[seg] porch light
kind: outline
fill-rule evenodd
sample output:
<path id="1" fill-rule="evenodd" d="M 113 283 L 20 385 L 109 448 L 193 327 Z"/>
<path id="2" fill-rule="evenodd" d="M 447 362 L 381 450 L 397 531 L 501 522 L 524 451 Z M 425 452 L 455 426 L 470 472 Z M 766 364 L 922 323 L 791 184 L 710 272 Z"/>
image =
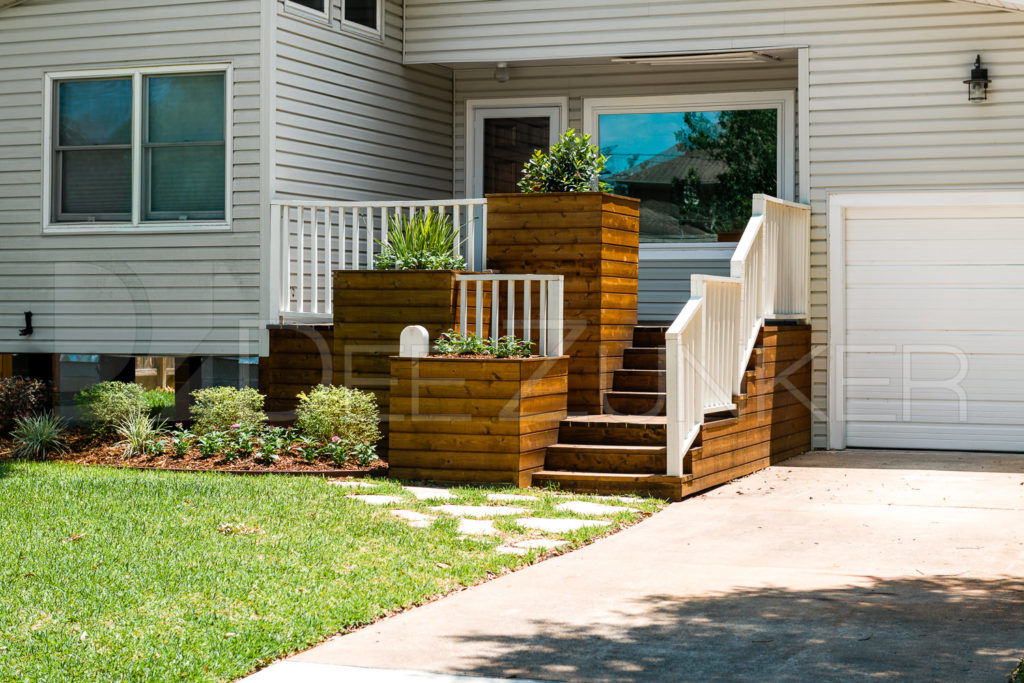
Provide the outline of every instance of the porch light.
<path id="1" fill-rule="evenodd" d="M 987 69 L 982 67 L 980 55 L 978 55 L 971 73 L 970 78 L 962 82 L 968 85 L 969 97 L 969 102 L 983 102 L 987 100 L 987 89 L 990 82 Z"/>
<path id="2" fill-rule="evenodd" d="M 510 79 L 507 63 L 501 62 L 496 64 L 496 67 L 494 71 L 494 78 L 497 82 L 502 83 L 508 82 Z"/>

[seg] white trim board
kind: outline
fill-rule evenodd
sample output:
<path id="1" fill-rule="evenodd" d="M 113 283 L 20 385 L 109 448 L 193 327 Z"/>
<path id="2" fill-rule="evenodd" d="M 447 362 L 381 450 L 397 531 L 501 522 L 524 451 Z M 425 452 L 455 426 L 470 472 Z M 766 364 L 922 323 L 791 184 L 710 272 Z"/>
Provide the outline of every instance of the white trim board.
<path id="1" fill-rule="evenodd" d="M 860 193 L 830 193 L 827 200 L 828 282 L 828 374 L 827 383 L 828 403 L 827 442 L 830 449 L 845 449 L 847 442 L 844 416 L 845 392 L 839 389 L 844 386 L 845 368 L 844 358 L 847 335 L 846 232 L 845 223 L 847 210 L 851 208 L 890 208 L 924 206 L 934 207 L 1016 205 L 1024 205 L 1024 191 L 1012 189 L 979 191 L 903 191 Z"/>
<path id="2" fill-rule="evenodd" d="M 477 162 L 483 138 L 483 120 L 487 118 L 539 116 L 548 116 L 552 123 L 550 130 L 550 143 L 554 144 L 567 129 L 568 119 L 568 97 L 527 97 L 525 98 L 471 99 L 466 101 L 465 120 L 465 194 L 466 198 L 482 196 L 482 169 Z"/>

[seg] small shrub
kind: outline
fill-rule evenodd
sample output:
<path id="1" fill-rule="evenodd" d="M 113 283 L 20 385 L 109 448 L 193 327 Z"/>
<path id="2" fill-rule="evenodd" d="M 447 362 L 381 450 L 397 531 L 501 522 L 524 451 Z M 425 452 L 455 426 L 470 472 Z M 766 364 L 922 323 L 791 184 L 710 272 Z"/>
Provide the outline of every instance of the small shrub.
<path id="1" fill-rule="evenodd" d="M 290 453 L 291 447 L 294 440 L 291 428 L 284 428 L 275 426 L 271 426 L 264 429 L 261 436 L 256 440 L 257 446 L 262 452 L 262 457 L 265 459 L 272 457 L 275 462 L 280 455 L 286 455 Z"/>
<path id="2" fill-rule="evenodd" d="M 226 435 L 226 446 L 223 452 L 225 459 L 231 462 L 241 458 L 247 458 L 251 456 L 255 450 L 259 427 L 254 427 L 250 425 L 235 424 L 231 426 Z"/>
<path id="3" fill-rule="evenodd" d="M 352 450 L 351 454 L 359 466 L 365 467 L 368 466 L 378 459 L 374 444 L 357 444 Z"/>
<path id="4" fill-rule="evenodd" d="M 498 358 L 510 358 L 529 357 L 535 345 L 534 342 L 519 339 L 513 335 L 502 336 L 495 339 L 483 338 L 471 332 L 460 334 L 451 329 L 441 334 L 434 344 L 435 354 L 444 355 L 492 356 Z"/>
<path id="5" fill-rule="evenodd" d="M 159 455 L 163 450 L 163 444 L 162 437 L 166 435 L 165 422 L 157 422 L 147 411 L 139 410 L 124 418 L 116 428 L 116 433 L 123 439 L 118 445 L 123 447 L 125 457 L 153 455 Z"/>
<path id="6" fill-rule="evenodd" d="M 582 138 L 576 136 L 575 130 L 569 129 L 547 152 L 537 149 L 524 166 L 518 186 L 522 193 L 572 192 L 583 192 L 608 189 L 599 179 L 607 160 L 600 152 L 597 146 L 590 143 L 591 137 L 585 134 Z"/>
<path id="7" fill-rule="evenodd" d="M 345 445 L 339 436 L 333 436 L 329 442 L 323 446 L 322 453 L 328 457 L 336 466 L 340 467 L 348 460 L 348 454 Z"/>
<path id="8" fill-rule="evenodd" d="M 194 435 L 189 431 L 183 428 L 182 423 L 177 423 L 174 430 L 171 434 L 170 442 L 175 456 L 179 458 L 183 458 L 187 456 L 193 445 Z"/>
<path id="9" fill-rule="evenodd" d="M 56 416 L 52 413 L 41 413 L 16 418 L 12 434 L 14 445 L 13 453 L 19 457 L 42 458 L 51 453 L 66 453 L 68 448 L 64 440 L 67 424 L 63 418 Z"/>
<path id="10" fill-rule="evenodd" d="M 372 394 L 341 386 L 330 386 L 320 385 L 313 388 L 308 395 L 304 392 L 298 395 L 299 404 L 296 409 L 296 427 L 305 436 L 310 437 L 320 444 L 327 444 L 336 435 L 346 448 L 363 443 L 374 443 L 380 439 L 379 416 L 376 399 Z"/>
<path id="11" fill-rule="evenodd" d="M 97 432 L 105 434 L 116 432 L 121 424 L 131 417 L 140 412 L 148 414 L 149 410 L 142 387 L 136 383 L 114 382 L 102 382 L 86 388 L 75 396 L 75 402 L 81 407 L 83 416 Z"/>
<path id="12" fill-rule="evenodd" d="M 311 464 L 315 461 L 319 454 L 320 450 L 318 443 L 314 438 L 307 436 L 302 436 L 296 441 L 295 445 L 298 449 L 300 457 L 306 462 Z"/>
<path id="13" fill-rule="evenodd" d="M 195 442 L 200 454 L 204 458 L 209 458 L 214 456 L 221 452 L 224 445 L 224 438 L 222 433 L 218 430 L 214 429 L 196 438 Z"/>
<path id="14" fill-rule="evenodd" d="M 15 425 L 15 421 L 19 418 L 25 418 L 52 410 L 53 406 L 53 391 L 51 386 L 48 382 L 20 376 L 16 376 L 0 380 L 0 433 L 6 433 Z"/>
<path id="15" fill-rule="evenodd" d="M 202 435 L 214 429 L 227 430 L 236 424 L 255 430 L 267 419 L 263 411 L 265 397 L 252 388 L 238 388 L 222 386 L 203 389 L 191 392 L 195 401 L 189 410 L 194 422 L 193 429 L 196 434 Z"/>
<path id="16" fill-rule="evenodd" d="M 466 264 L 464 257 L 454 255 L 454 247 L 460 233 L 453 225 L 451 217 L 432 210 L 424 213 L 419 211 L 411 216 L 393 215 L 388 228 L 388 242 L 377 241 L 382 251 L 374 257 L 375 268 L 383 270 L 465 270 Z"/>
<path id="17" fill-rule="evenodd" d="M 1009 683 L 1024 683 L 1024 658 L 1018 665 L 1011 673 L 1008 677 Z"/>

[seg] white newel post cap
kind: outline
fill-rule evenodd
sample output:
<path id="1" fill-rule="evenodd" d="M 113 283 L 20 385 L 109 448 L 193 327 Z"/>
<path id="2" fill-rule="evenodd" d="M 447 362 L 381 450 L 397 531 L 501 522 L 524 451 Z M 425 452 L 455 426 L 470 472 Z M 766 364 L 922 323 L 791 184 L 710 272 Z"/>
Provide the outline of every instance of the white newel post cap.
<path id="1" fill-rule="evenodd" d="M 418 325 L 415 325 L 404 328 L 400 336 L 400 356 L 418 358 L 427 356 L 429 353 L 430 343 L 429 334 L 425 327 Z"/>

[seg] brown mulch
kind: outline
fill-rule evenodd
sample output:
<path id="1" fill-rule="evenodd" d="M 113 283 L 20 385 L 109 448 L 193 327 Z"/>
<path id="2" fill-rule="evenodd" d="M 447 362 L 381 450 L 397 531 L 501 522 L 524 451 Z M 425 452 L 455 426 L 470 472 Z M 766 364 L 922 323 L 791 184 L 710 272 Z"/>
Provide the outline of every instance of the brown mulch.
<path id="1" fill-rule="evenodd" d="M 216 471 L 238 473 L 261 473 L 363 476 L 386 476 L 388 466 L 379 461 L 368 467 L 363 467 L 352 461 L 338 465 L 328 458 L 319 458 L 311 463 L 296 455 L 280 455 L 278 460 L 272 464 L 258 463 L 251 457 L 230 462 L 219 456 L 203 457 L 196 449 L 192 449 L 187 456 L 179 458 L 171 451 L 169 443 L 163 454 L 142 456 L 125 457 L 115 438 L 98 436 L 86 429 L 71 428 L 65 438 L 70 452 L 63 454 L 49 454 L 47 460 L 86 465 L 189 471 Z M 13 444 L 9 438 L 0 437 L 0 461 L 12 459 Z"/>

